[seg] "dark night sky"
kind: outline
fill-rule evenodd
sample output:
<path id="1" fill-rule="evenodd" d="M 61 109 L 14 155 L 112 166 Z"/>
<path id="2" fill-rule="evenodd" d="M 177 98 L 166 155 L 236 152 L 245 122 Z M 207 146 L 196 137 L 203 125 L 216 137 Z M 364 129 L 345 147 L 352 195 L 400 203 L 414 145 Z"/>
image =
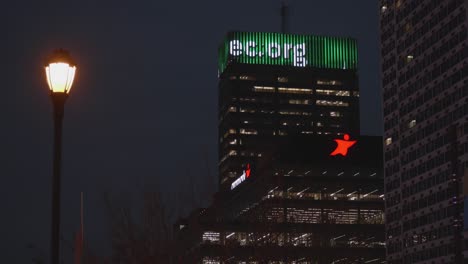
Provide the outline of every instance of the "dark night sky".
<path id="1" fill-rule="evenodd" d="M 27 249 L 26 245 L 31 243 L 48 253 L 49 238 L 52 149 L 52 130 L 51 105 L 43 70 L 43 60 L 53 49 L 61 47 L 70 50 L 78 65 L 77 77 L 66 105 L 64 127 L 62 189 L 62 230 L 65 237 L 70 239 L 79 222 L 79 192 L 85 192 L 85 234 L 88 244 L 94 249 L 108 253 L 108 232 L 102 195 L 105 191 L 133 193 L 143 190 L 163 189 L 171 201 L 187 184 L 188 175 L 192 175 L 203 185 L 215 184 L 217 156 L 217 48 L 227 30 L 262 31 L 278 31 L 280 23 L 279 14 L 280 1 L 262 0 L 210 1 L 88 1 L 43 1 L 25 0 L 2 3 L 2 17 L 7 20 L 2 23 L 1 62 L 2 95 L 0 99 L 0 175 L 2 182 L 0 186 L 0 261 L 7 263 L 30 263 L 31 256 L 38 254 L 39 249 Z M 347 36 L 358 38 L 360 55 L 361 125 L 363 134 L 380 135 L 382 130 L 379 72 L 378 27 L 378 1 L 319 0 L 291 0 L 290 33 Z"/>

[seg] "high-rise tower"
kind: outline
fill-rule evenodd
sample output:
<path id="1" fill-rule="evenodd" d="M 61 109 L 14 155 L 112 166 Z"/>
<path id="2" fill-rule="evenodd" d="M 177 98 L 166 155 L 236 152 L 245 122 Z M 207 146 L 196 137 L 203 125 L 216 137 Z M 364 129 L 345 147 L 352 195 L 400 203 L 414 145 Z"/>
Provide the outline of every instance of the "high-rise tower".
<path id="1" fill-rule="evenodd" d="M 259 157 L 275 142 L 285 137 L 293 137 L 297 135 L 342 135 L 347 133 L 355 136 L 359 135 L 359 92 L 357 70 L 357 46 L 354 39 L 344 38 L 297 35 L 274 33 L 229 32 L 219 49 L 219 142 L 219 171 L 221 187 L 230 185 L 238 176 L 246 164 Z"/>
<path id="2" fill-rule="evenodd" d="M 382 75 L 384 118 L 384 131 L 386 219 L 387 260 L 389 264 L 398 263 L 462 263 L 462 255 L 463 177 L 466 173 L 467 162 L 468 108 L 467 100 L 468 88 L 467 78 L 468 74 L 467 17 L 468 0 L 381 0 L 380 8 Z"/>
<path id="3" fill-rule="evenodd" d="M 385 258 L 383 172 L 381 137 L 363 136 L 359 135 L 359 91 L 357 71 L 357 48 L 355 39 L 274 33 L 230 32 L 222 43 L 219 52 L 219 161 L 220 189 L 212 206 L 195 212 L 189 218 L 180 220 L 177 225 L 182 263 L 220 264 L 225 263 L 299 263 L 303 264 L 360 263 L 383 263 Z"/>
<path id="4" fill-rule="evenodd" d="M 224 263 L 299 263 L 303 264 L 360 263 L 383 263 L 385 258 L 384 229 L 384 205 L 381 137 L 363 136 L 359 134 L 359 94 L 357 70 L 357 49 L 355 39 L 270 33 L 230 32 L 219 49 L 219 161 L 220 189 L 212 206 L 195 212 L 177 223 L 177 235 L 183 263 L 219 264 Z"/>

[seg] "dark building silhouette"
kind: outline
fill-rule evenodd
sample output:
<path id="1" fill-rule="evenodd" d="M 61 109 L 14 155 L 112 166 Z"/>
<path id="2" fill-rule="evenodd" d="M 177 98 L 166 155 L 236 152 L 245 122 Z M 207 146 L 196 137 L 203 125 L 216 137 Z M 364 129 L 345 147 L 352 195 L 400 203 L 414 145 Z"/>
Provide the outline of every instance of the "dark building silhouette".
<path id="1" fill-rule="evenodd" d="M 357 69 L 357 48 L 355 40 L 348 38 L 310 36 L 270 33 L 230 32 L 219 50 L 219 190 L 211 207 L 194 211 L 188 218 L 180 220 L 176 225 L 182 263 L 358 263 L 379 263 L 385 260 L 384 238 L 383 165 L 381 137 L 359 136 L 359 93 Z"/>
<path id="2" fill-rule="evenodd" d="M 468 193 L 461 188 L 467 181 L 468 107 L 467 100 L 468 88 L 467 77 L 468 73 L 467 18 L 468 0 L 414 0 L 410 1 L 394 0 L 380 0 L 380 7 L 382 77 L 384 118 L 384 132 L 386 219 L 387 263 L 463 263 L 463 197 Z"/>

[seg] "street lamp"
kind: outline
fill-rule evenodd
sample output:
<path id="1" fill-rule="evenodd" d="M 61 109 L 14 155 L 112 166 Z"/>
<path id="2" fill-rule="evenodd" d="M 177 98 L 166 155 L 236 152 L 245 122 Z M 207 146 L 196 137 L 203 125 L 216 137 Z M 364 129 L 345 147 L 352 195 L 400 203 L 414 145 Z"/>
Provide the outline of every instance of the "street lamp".
<path id="1" fill-rule="evenodd" d="M 61 49 L 59 49 L 54 51 L 47 61 L 45 68 L 47 82 L 50 89 L 50 93 L 53 105 L 54 131 L 54 145 L 52 191 L 52 210 L 51 233 L 51 264 L 59 264 L 59 252 L 60 230 L 60 190 L 61 183 L 60 179 L 61 169 L 61 153 L 62 123 L 64 112 L 64 105 L 70 91 L 74 78 L 76 70 L 76 65 L 72 60 L 68 52 Z"/>

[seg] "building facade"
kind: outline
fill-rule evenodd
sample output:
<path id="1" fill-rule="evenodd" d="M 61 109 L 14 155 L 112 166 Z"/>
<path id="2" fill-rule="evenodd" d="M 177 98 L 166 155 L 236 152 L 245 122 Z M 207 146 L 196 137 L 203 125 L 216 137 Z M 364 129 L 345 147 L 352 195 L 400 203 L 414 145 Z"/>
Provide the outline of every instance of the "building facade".
<path id="1" fill-rule="evenodd" d="M 385 262 L 383 183 L 382 156 L 381 137 L 357 137 L 350 140 L 353 144 L 344 155 L 330 155 L 337 150 L 336 136 L 319 135 L 315 136 L 307 135 L 280 143 L 267 154 L 256 161 L 256 166 L 247 166 L 242 175 L 250 175 L 232 189 L 228 188 L 218 193 L 218 197 L 211 207 L 195 212 L 191 217 L 178 223 L 178 234 L 183 253 L 183 263 L 290 263 L 313 264 L 340 263 L 381 263 Z"/>
<path id="2" fill-rule="evenodd" d="M 355 39 L 346 38 L 311 36 L 271 33 L 230 32 L 219 49 L 219 190 L 211 207 L 194 211 L 189 218 L 179 220 L 176 227 L 181 263 L 277 263 L 316 264 L 339 263 L 381 263 L 385 262 L 383 161 L 382 137 L 361 136 L 359 122 L 359 90 L 357 68 L 357 47 Z"/>
<path id="3" fill-rule="evenodd" d="M 384 118 L 384 141 L 387 259 L 388 263 L 463 263 L 463 196 L 467 194 L 463 187 L 467 164 L 468 105 L 467 101 L 468 87 L 467 78 L 468 74 L 467 17 L 468 0 L 380 0 L 381 60 Z"/>
<path id="4" fill-rule="evenodd" d="M 346 133 L 359 136 L 359 92 L 357 70 L 357 46 L 354 39 L 344 38 L 296 35 L 273 33 L 230 32 L 220 47 L 219 54 L 219 170 L 221 186 L 230 184 L 241 173 L 240 169 L 253 158 L 260 157 L 276 139 L 300 135 L 342 135 Z"/>

